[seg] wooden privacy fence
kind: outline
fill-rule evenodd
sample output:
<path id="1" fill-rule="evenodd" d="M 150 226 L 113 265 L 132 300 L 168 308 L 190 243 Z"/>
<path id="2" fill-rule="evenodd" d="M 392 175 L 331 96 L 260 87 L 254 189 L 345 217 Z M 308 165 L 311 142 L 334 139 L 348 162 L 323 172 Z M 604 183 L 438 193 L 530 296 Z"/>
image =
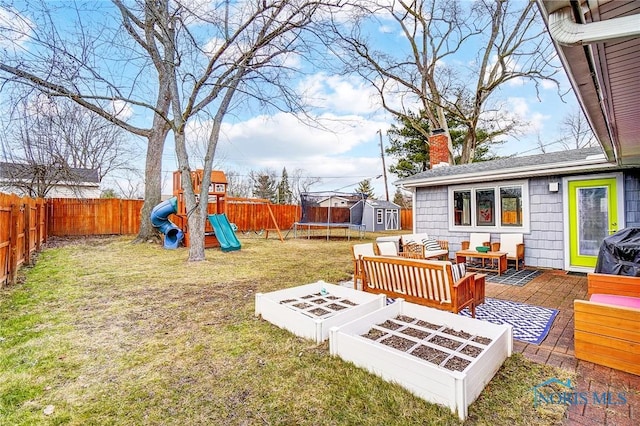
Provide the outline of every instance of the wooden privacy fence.
<path id="1" fill-rule="evenodd" d="M 40 249 L 41 244 L 46 241 L 45 201 L 41 199 L 33 199 L 0 193 L 0 287 L 15 282 L 18 269 L 22 264 L 30 264 L 32 254 Z"/>
<path id="2" fill-rule="evenodd" d="M 50 236 L 72 236 L 126 234 L 137 234 L 140 226 L 140 211 L 143 204 L 143 200 L 107 199 L 72 199 L 55 198 L 47 200 L 47 223 Z"/>
<path id="3" fill-rule="evenodd" d="M 404 230 L 413 230 L 413 220 L 412 209 L 404 209 L 400 210 L 400 221 L 401 229 Z"/>
<path id="4" fill-rule="evenodd" d="M 15 281 L 17 269 L 23 264 L 30 264 L 32 254 L 40 249 L 48 236 L 75 236 L 125 234 L 137 234 L 140 226 L 140 212 L 143 204 L 143 200 L 103 199 L 35 199 L 0 193 L 0 287 Z M 228 197 L 226 207 L 228 219 L 244 232 L 276 229 L 276 225 L 281 230 L 292 229 L 294 223 L 300 220 L 301 211 L 299 205 L 273 205 L 262 200 L 243 199 Z M 401 210 L 401 229 L 412 229 L 412 211 Z"/>
<path id="5" fill-rule="evenodd" d="M 227 197 L 226 208 L 228 218 L 230 222 L 235 223 L 239 230 L 246 232 L 275 229 L 274 218 L 279 229 L 284 230 L 292 229 L 294 223 L 300 219 L 300 207 L 297 205 L 289 205 L 269 204 L 262 200 L 256 200 L 245 198 L 241 198 Z"/>
<path id="6" fill-rule="evenodd" d="M 140 212 L 143 200 L 103 199 L 57 199 L 46 200 L 48 235 L 53 236 L 70 236 L 124 234 L 137 234 L 140 224 Z M 274 218 L 279 229 L 284 230 L 292 229 L 294 223 L 300 220 L 301 212 L 299 205 L 287 205 L 269 204 L 262 200 L 243 198 L 226 197 L 226 213 L 230 222 L 235 224 L 243 232 L 275 229 Z M 400 217 L 401 229 L 412 230 L 412 211 L 408 209 L 402 209 Z M 334 208 L 332 212 L 332 221 L 337 222 L 335 212 L 348 209 Z M 325 222 L 326 215 L 315 217 L 315 222 Z M 348 222 L 348 215 L 341 220 Z"/>

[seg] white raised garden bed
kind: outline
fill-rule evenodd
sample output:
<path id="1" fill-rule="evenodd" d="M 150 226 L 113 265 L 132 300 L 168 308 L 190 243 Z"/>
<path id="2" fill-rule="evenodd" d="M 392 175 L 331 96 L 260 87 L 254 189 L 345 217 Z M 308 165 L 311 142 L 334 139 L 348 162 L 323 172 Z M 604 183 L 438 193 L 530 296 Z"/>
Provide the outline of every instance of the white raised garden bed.
<path id="1" fill-rule="evenodd" d="M 255 300 L 255 315 L 291 332 L 298 336 L 314 340 L 319 343 L 327 339 L 331 328 L 351 321 L 383 307 L 386 303 L 386 297 L 382 295 L 376 295 L 329 283 L 318 281 L 318 282 L 267 293 L 257 293 Z"/>
<path id="2" fill-rule="evenodd" d="M 388 381 L 396 383 L 427 401 L 447 406 L 463 420 L 467 415 L 469 405 L 475 400 L 512 351 L 513 340 L 511 325 L 498 325 L 406 302 L 401 298 L 394 303 L 342 326 L 333 328 L 330 334 L 330 353 L 367 370 Z"/>

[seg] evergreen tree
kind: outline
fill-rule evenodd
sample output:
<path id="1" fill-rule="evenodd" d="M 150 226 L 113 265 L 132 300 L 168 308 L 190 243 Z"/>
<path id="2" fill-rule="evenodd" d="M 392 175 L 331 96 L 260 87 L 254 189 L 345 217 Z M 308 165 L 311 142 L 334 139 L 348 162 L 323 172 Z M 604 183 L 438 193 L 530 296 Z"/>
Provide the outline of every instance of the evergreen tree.
<path id="1" fill-rule="evenodd" d="M 410 124 L 409 118 L 398 119 L 398 125 L 393 124 L 387 133 L 390 140 L 390 145 L 385 151 L 389 155 L 397 160 L 396 164 L 389 167 L 389 171 L 402 179 L 430 169 L 429 145 L 428 140 L 423 134 L 429 133 L 429 124 L 425 119 L 421 120 L 422 131 L 416 130 L 415 125 Z M 493 140 L 494 135 L 485 129 L 477 128 L 476 133 L 478 141 L 473 162 L 486 161 L 499 157 L 490 153 L 490 147 L 505 142 Z M 453 155 L 455 164 L 460 164 L 464 143 L 467 133 L 464 127 L 450 119 L 448 126 L 454 149 Z M 411 114 L 411 121 L 418 121 L 418 115 Z"/>
<path id="2" fill-rule="evenodd" d="M 277 190 L 277 204 L 291 204 L 292 198 L 293 193 L 291 189 L 287 172 L 285 167 L 282 172 L 281 179 L 278 185 Z"/>
<path id="3" fill-rule="evenodd" d="M 276 202 L 276 182 L 275 173 L 271 171 L 264 171 L 260 172 L 251 172 L 250 176 L 253 183 L 253 196 L 256 198 L 266 199 L 272 202 Z"/>
<path id="4" fill-rule="evenodd" d="M 100 195 L 100 198 L 104 198 L 108 199 L 119 198 L 117 193 L 114 189 L 110 188 L 106 188 L 108 189 L 103 190 Z"/>
<path id="5" fill-rule="evenodd" d="M 404 209 L 408 209 L 412 208 L 412 199 L 410 195 L 406 195 L 398 186 L 394 195 L 393 202 L 399 206 Z"/>
<path id="6" fill-rule="evenodd" d="M 390 140 L 390 145 L 385 151 L 389 155 L 397 160 L 396 164 L 389 167 L 389 171 L 401 178 L 408 177 L 429 169 L 429 149 L 427 139 L 415 127 L 411 125 L 409 119 L 401 117 L 398 121 L 398 125 L 392 124 L 391 128 L 387 133 Z M 429 123 L 425 120 L 421 121 L 424 133 L 429 134 Z M 410 113 L 415 121 L 418 117 Z"/>
<path id="7" fill-rule="evenodd" d="M 356 192 L 362 194 L 368 199 L 376 199 L 374 192 L 369 179 L 367 179 L 360 182 L 359 183 L 357 189 L 356 187 Z"/>

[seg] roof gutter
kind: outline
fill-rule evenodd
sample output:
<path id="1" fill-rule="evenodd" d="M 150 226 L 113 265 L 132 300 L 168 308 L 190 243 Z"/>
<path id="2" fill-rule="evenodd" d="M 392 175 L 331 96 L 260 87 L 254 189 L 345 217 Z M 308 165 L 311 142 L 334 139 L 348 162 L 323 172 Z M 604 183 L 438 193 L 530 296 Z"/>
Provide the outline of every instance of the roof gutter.
<path id="1" fill-rule="evenodd" d="M 614 18 L 602 21 L 587 23 L 576 23 L 573 19 L 573 15 L 572 8 L 567 7 L 548 14 L 548 27 L 552 38 L 560 44 L 570 46 L 575 46 L 632 37 L 640 36 L 640 15 L 634 15 Z"/>
<path id="2" fill-rule="evenodd" d="M 640 14 L 608 19 L 603 21 L 584 23 L 584 14 L 578 0 L 569 0 L 569 7 L 564 7 L 550 13 L 546 16 L 548 30 L 556 46 L 569 48 L 582 46 L 589 69 L 600 108 L 600 113 L 604 120 L 605 131 L 611 146 L 610 151 L 605 147 L 606 141 L 601 139 L 600 142 L 606 152 L 612 151 L 613 160 L 618 164 L 622 164 L 619 144 L 614 131 L 615 124 L 609 114 L 598 76 L 591 44 L 640 36 Z M 585 111 L 587 117 L 593 130 L 597 134 L 596 129 L 593 125 L 592 120 Z M 565 63 L 565 69 L 569 69 L 570 64 Z M 578 87 L 572 83 L 578 93 Z M 542 0 L 537 0 L 542 5 Z M 589 9 L 592 14 L 595 13 Z"/>
<path id="3" fill-rule="evenodd" d="M 542 169 L 538 166 L 533 166 L 516 168 L 509 170 L 502 170 L 490 175 L 485 172 L 469 173 L 463 175 L 449 176 L 441 176 L 432 178 L 409 180 L 401 182 L 402 188 L 424 187 L 493 181 L 516 179 L 521 179 L 558 174 L 563 175 L 605 170 L 611 169 L 615 169 L 617 165 L 604 161 L 601 155 L 597 158 L 589 159 L 552 165 Z"/>

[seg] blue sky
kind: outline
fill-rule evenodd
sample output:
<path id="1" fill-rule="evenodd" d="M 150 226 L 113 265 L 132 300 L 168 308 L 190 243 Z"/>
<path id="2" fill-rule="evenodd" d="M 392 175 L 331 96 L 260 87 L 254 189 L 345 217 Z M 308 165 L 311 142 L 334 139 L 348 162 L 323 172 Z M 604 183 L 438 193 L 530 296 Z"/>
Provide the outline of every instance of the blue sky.
<path id="1" fill-rule="evenodd" d="M 386 131 L 395 120 L 381 108 L 374 90 L 355 76 L 334 75 L 325 70 L 314 69 L 305 63 L 305 76 L 292 82 L 315 107 L 312 113 L 326 128 L 309 127 L 290 115 L 282 113 L 266 113 L 258 109 L 233 111 L 223 128 L 214 167 L 226 171 L 232 170 L 242 175 L 268 168 L 275 170 L 278 177 L 285 166 L 290 176 L 297 169 L 302 169 L 305 176 L 321 178 L 320 182 L 310 188 L 315 191 L 339 190 L 350 191 L 363 179 L 374 178 L 371 182 L 377 196 L 382 199 L 385 194 L 382 177 L 382 161 L 380 151 L 380 130 L 384 146 L 388 146 Z M 562 102 L 554 85 L 542 85 L 538 95 L 532 82 L 516 82 L 503 87 L 499 96 L 504 108 L 529 123 L 518 137 L 508 138 L 506 143 L 496 148 L 495 152 L 500 155 L 539 153 L 538 138 L 547 144 L 561 138 L 559 123 L 567 113 L 577 108 L 575 96 L 570 92 Z M 383 47 L 396 48 L 398 35 L 389 28 L 382 17 L 369 31 Z M 163 159 L 163 170 L 165 178 L 163 193 L 171 193 L 171 175 L 178 166 L 171 142 L 168 142 Z M 191 140 L 197 139 L 202 130 L 195 123 L 191 128 Z M 393 196 L 395 188 L 392 184 L 397 178 L 389 173 L 389 194 Z M 561 143 L 548 145 L 547 151 L 564 149 Z M 452 60 L 463 62 L 470 59 L 464 53 Z M 568 90 L 568 83 L 562 73 L 563 91 Z M 393 158 L 386 157 L 387 166 L 393 163 Z M 63 6 L 65 2 L 54 2 L 58 6 Z M 142 155 L 139 167 L 143 167 Z M 191 0 L 205 3 L 205 0 Z"/>
<path id="2" fill-rule="evenodd" d="M 267 168 L 273 169 L 279 175 L 284 166 L 290 174 L 296 169 L 302 169 L 307 176 L 320 177 L 323 181 L 310 188 L 315 191 L 339 190 L 352 191 L 362 179 L 370 178 L 377 196 L 384 198 L 384 179 L 378 178 L 383 172 L 378 130 L 382 132 L 382 141 L 386 148 L 389 142 L 385 131 L 395 122 L 391 115 L 382 110 L 376 92 L 357 77 L 331 74 L 327 71 L 307 68 L 305 77 L 295 83 L 315 104 L 314 114 L 334 132 L 308 127 L 287 114 L 257 115 L 238 118 L 224 126 L 215 165 L 224 170 L 233 170 L 242 174 Z M 553 83 L 543 83 L 537 88 L 526 80 L 517 80 L 503 86 L 494 99 L 502 103 L 503 108 L 527 123 L 517 137 L 506 138 L 506 143 L 495 147 L 497 155 L 528 155 L 540 153 L 538 141 L 546 145 L 547 152 L 565 149 L 561 143 L 552 143 L 561 139 L 560 121 L 570 112 L 578 108 L 575 96 L 569 91 L 562 100 L 558 93 L 568 92 L 569 85 L 563 70 L 557 77 L 563 86 L 559 90 Z M 368 30 L 379 44 L 390 49 L 398 49 L 400 34 L 392 29 L 382 15 Z M 451 60 L 462 64 L 474 55 L 467 50 Z M 396 175 L 388 174 L 390 198 L 394 195 Z M 168 171 L 175 162 L 172 153 L 166 153 L 165 160 Z M 395 160 L 385 157 L 387 168 Z"/>

